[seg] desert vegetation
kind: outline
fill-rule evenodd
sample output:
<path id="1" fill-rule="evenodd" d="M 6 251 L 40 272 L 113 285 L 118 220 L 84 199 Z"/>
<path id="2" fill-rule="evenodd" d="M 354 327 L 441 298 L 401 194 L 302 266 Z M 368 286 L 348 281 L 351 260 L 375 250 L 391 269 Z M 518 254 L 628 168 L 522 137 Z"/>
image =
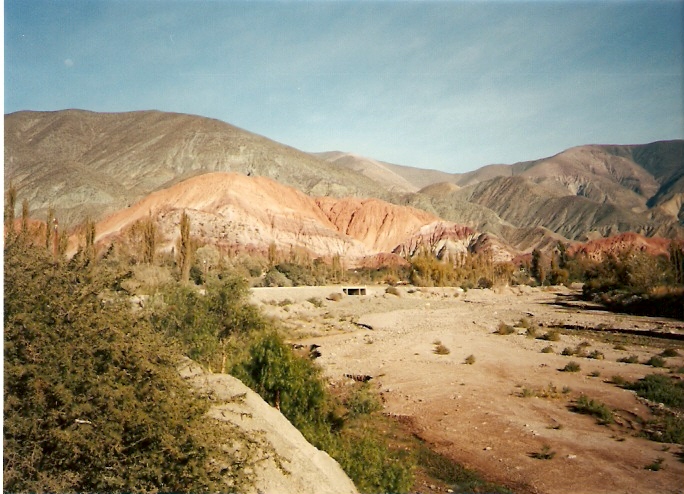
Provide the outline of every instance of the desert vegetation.
<path id="1" fill-rule="evenodd" d="M 286 259 L 273 252 L 229 255 L 210 245 L 201 245 L 190 234 L 189 217 L 181 215 L 180 235 L 173 251 L 160 249 L 160 233 L 151 217 L 142 220 L 109 245 L 98 245 L 93 221 L 80 226 L 79 248 L 72 258 L 65 257 L 67 234 L 49 225 L 57 214 L 51 209 L 44 227 L 30 224 L 27 207 L 22 206 L 22 221 L 17 225 L 10 209 L 16 206 L 10 189 L 5 216 L 5 489 L 11 491 L 206 491 L 247 486 L 250 481 L 243 473 L 251 458 L 225 452 L 218 437 L 249 441 L 241 432 L 227 426 L 217 435 L 204 418 L 209 398 L 191 393 L 175 370 L 181 356 L 187 356 L 213 372 L 231 374 L 241 379 L 288 418 L 310 442 L 336 459 L 362 492 L 409 492 L 417 471 L 427 471 L 431 464 L 448 461 L 421 446 L 409 451 L 374 425 L 389 428 L 377 390 L 361 382 L 345 388 L 331 386 L 313 360 L 293 353 L 287 330 L 248 302 L 250 287 L 315 285 L 341 281 L 391 284 L 384 293 L 404 296 L 388 298 L 401 301 L 412 293 L 393 286 L 400 281 L 426 287 L 453 286 L 488 289 L 521 282 L 537 285 L 585 281 L 584 296 L 616 310 L 640 311 L 638 300 L 646 300 L 661 313 L 677 316 L 667 301 L 681 301 L 680 244 L 672 243 L 669 258 L 650 258 L 640 253 L 613 257 L 602 263 L 593 263 L 558 248 L 550 258 L 535 254 L 532 266 L 495 263 L 485 254 L 467 254 L 458 259 L 440 258 L 424 250 L 408 260 L 407 266 L 344 270 L 340 259 L 331 263 L 294 252 Z M 659 373 L 634 382 L 612 378 L 615 382 L 668 409 L 654 409 L 654 417 L 644 430 L 649 439 L 682 444 L 681 383 Z M 500 321 L 494 333 L 516 339 L 519 327 L 532 345 L 571 339 L 553 327 L 540 335 L 534 321 L 518 316 Z M 611 423 L 613 410 L 583 395 L 574 401 L 571 410 L 594 416 L 602 425 Z M 562 355 L 602 360 L 607 356 L 586 341 L 563 349 Z M 668 360 L 681 356 L 675 347 L 640 361 L 658 372 L 667 371 Z M 557 398 L 570 394 L 550 384 L 548 388 L 523 388 L 524 397 Z M 309 297 L 306 302 L 317 311 L 343 299 L 337 292 L 326 298 Z M 446 363 L 453 351 L 434 339 L 432 352 Z M 456 361 L 475 365 L 475 354 L 463 352 Z M 580 364 L 573 361 L 559 369 L 567 373 L 580 372 Z M 556 455 L 548 446 L 532 458 L 551 459 Z M 276 304 L 288 311 L 296 302 L 286 299 Z M 619 360 L 638 364 L 641 358 L 635 354 Z M 476 371 L 489 356 L 478 352 Z M 549 344 L 540 352 L 555 353 Z"/>

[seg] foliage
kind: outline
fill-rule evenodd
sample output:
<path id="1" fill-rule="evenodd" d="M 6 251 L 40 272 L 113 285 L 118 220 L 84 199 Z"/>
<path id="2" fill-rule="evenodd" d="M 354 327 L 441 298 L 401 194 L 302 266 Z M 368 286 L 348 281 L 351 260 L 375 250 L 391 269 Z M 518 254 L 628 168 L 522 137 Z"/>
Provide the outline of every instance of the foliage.
<path id="1" fill-rule="evenodd" d="M 14 237 L 15 231 L 14 222 L 16 205 L 17 195 L 16 187 L 11 183 L 5 194 L 4 221 L 5 229 L 5 233 L 9 240 Z"/>
<path id="2" fill-rule="evenodd" d="M 582 394 L 575 402 L 572 407 L 572 410 L 578 413 L 590 415 L 595 417 L 600 425 L 606 425 L 614 422 L 614 415 L 612 410 L 604 404 L 589 398 L 585 395 Z"/>
<path id="3" fill-rule="evenodd" d="M 658 356 L 653 356 L 649 358 L 649 359 L 646 363 L 646 365 L 649 365 L 653 367 L 664 367 L 665 365 L 665 361 L 662 357 Z"/>
<path id="4" fill-rule="evenodd" d="M 548 444 L 544 444 L 540 452 L 534 452 L 530 454 L 530 457 L 537 459 L 548 460 L 552 459 L 556 456 L 556 452 L 551 450 L 551 448 Z"/>
<path id="5" fill-rule="evenodd" d="M 630 250 L 617 255 L 610 255 L 601 263 L 590 265 L 585 272 L 586 281 L 583 287 L 583 298 L 601 303 L 612 310 L 643 315 L 672 317 L 684 319 L 684 288 L 674 286 L 678 277 L 679 255 L 676 247 L 671 246 L 670 259 L 664 256 L 655 256 L 639 251 Z"/>
<path id="6" fill-rule="evenodd" d="M 315 426 L 326 419 L 326 411 L 328 407 L 327 394 L 320 375 L 320 371 L 310 360 L 297 357 L 275 332 L 270 332 L 254 344 L 249 351 L 249 358 L 233 369 L 233 374 L 255 390 L 270 404 L 279 408 L 295 427 L 302 431 Z"/>
<path id="7" fill-rule="evenodd" d="M 249 351 L 249 356 L 233 368 L 233 374 L 254 389 L 269 403 L 277 407 L 304 435 L 315 446 L 326 451 L 337 460 L 361 492 L 375 493 L 390 492 L 407 492 L 412 483 L 412 463 L 406 458 L 406 454 L 389 449 L 378 436 L 377 431 L 363 426 L 363 418 L 377 409 L 380 404 L 370 396 L 370 388 L 363 388 L 345 402 L 349 411 L 346 421 L 356 419 L 361 424 L 354 428 L 335 412 L 339 405 L 326 388 L 319 368 L 311 361 L 295 355 L 276 333 L 271 331 L 264 334 L 254 342 Z"/>
<path id="8" fill-rule="evenodd" d="M 561 336 L 558 330 L 550 330 L 540 337 L 540 339 L 547 341 L 559 341 L 561 340 Z"/>
<path id="9" fill-rule="evenodd" d="M 450 354 L 450 352 L 449 348 L 444 345 L 440 342 L 436 342 L 434 347 L 433 352 L 434 353 L 438 355 L 446 355 Z"/>
<path id="10" fill-rule="evenodd" d="M 417 464 L 425 469 L 428 474 L 453 486 L 456 492 L 489 493 L 511 493 L 508 489 L 487 482 L 481 479 L 475 472 L 455 463 L 445 456 L 434 451 L 421 443 L 417 449 Z"/>
<path id="11" fill-rule="evenodd" d="M 644 469 L 652 471 L 658 471 L 664 468 L 663 464 L 664 460 L 664 458 L 663 457 L 659 457 L 651 463 L 645 466 Z"/>
<path id="12" fill-rule="evenodd" d="M 465 360 L 464 361 L 465 364 L 472 365 L 474 364 L 476 360 L 475 356 L 471 354 L 472 355 L 467 356 Z"/>
<path id="13" fill-rule="evenodd" d="M 184 210 L 180 220 L 180 236 L 178 242 L 178 264 L 180 271 L 181 280 L 185 282 L 189 280 L 191 267 L 193 263 L 193 254 L 194 248 L 192 239 L 190 235 L 190 218 Z"/>
<path id="14" fill-rule="evenodd" d="M 546 278 L 546 271 L 545 260 L 543 255 L 538 249 L 534 249 L 532 253 L 530 272 L 531 276 L 540 284 L 544 282 Z"/>
<path id="15" fill-rule="evenodd" d="M 561 369 L 563 372 L 579 372 L 580 370 L 580 365 L 576 362 L 572 361 L 565 365 L 566 366 Z"/>
<path id="16" fill-rule="evenodd" d="M 234 341 L 255 331 L 267 328 L 267 322 L 255 306 L 247 303 L 248 287 L 244 279 L 229 275 L 209 282 L 205 288 L 205 293 L 201 294 L 195 287 L 175 285 L 167 287 L 162 293 L 164 302 L 153 307 L 149 315 L 150 322 L 157 331 L 178 342 L 186 355 L 213 370 L 222 372 L 227 369 L 227 362 L 234 350 L 230 347 Z"/>
<path id="17" fill-rule="evenodd" d="M 669 249 L 669 254 L 670 262 L 673 273 L 674 283 L 681 285 L 684 285 L 684 241 L 677 241 L 673 240 L 670 244 Z"/>
<path id="18" fill-rule="evenodd" d="M 512 334 L 516 332 L 514 327 L 505 323 L 501 321 L 498 326 L 496 330 L 494 332 L 495 334 L 504 335 L 508 335 Z"/>
<path id="19" fill-rule="evenodd" d="M 663 403 L 668 406 L 684 411 L 684 382 L 672 378 L 661 374 L 651 374 L 629 385 L 628 388 L 633 390 L 640 396 L 656 403 Z"/>
<path id="20" fill-rule="evenodd" d="M 204 491 L 217 489 L 220 476 L 210 468 L 211 454 L 216 451 L 203 419 L 207 404 L 193 397 L 175 369 L 177 357 L 163 339 L 153 332 L 143 319 L 135 318 L 116 291 L 125 273 L 102 269 L 84 269 L 79 262 L 53 264 L 45 251 L 10 241 L 5 248 L 4 378 L 4 489 L 12 492 L 31 491 L 101 492 L 108 491 Z"/>
<path id="21" fill-rule="evenodd" d="M 382 404 L 375 393 L 371 390 L 369 382 L 365 382 L 358 385 L 351 394 L 344 402 L 350 417 L 353 418 L 373 413 L 382 409 Z"/>

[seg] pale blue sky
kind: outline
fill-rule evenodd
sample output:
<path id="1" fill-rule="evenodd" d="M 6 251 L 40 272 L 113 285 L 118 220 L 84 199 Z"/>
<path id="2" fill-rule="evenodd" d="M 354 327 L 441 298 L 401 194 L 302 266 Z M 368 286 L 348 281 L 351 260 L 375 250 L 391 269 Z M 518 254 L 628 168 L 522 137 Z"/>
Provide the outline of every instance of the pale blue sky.
<path id="1" fill-rule="evenodd" d="M 190 0 L 125 0 L 76 1 L 5 0 L 5 112 L 75 108 L 112 112 L 149 109 L 190 113 L 216 118 L 306 151 L 346 150 L 397 164 L 461 172 L 492 163 L 510 163 L 547 156 L 575 145 L 594 143 L 632 144 L 684 137 L 684 1 L 497 1 L 253 2 Z"/>

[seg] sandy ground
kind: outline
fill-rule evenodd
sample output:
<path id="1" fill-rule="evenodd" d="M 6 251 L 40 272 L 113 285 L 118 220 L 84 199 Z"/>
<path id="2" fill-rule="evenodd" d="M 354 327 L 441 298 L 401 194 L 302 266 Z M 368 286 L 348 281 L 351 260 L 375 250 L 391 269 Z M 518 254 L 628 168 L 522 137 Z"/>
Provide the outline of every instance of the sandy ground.
<path id="1" fill-rule="evenodd" d="M 676 348 L 684 355 L 684 343 L 665 339 L 655 347 L 629 342 L 626 350 L 615 350 L 613 344 L 582 336 L 564 334 L 559 341 L 553 342 L 527 337 L 522 326 L 509 336 L 494 334 L 501 321 L 513 326 L 524 317 L 543 335 L 553 325 L 651 330 L 684 333 L 684 323 L 669 320 L 613 314 L 572 298 L 578 292 L 560 286 L 545 290 L 522 287 L 467 291 L 449 288 L 417 289 L 400 286 L 400 296 L 385 294 L 385 287 L 368 287 L 366 296 L 345 296 L 339 301 L 325 300 L 331 293 L 341 293 L 341 286 L 329 287 L 273 288 L 253 289 L 253 299 L 268 313 L 281 319 L 300 343 L 320 345 L 321 356 L 317 360 L 331 380 L 343 380 L 345 375 L 369 375 L 382 394 L 387 414 L 411 417 L 417 433 L 440 452 L 482 473 L 485 478 L 505 484 L 516 492 L 545 493 L 684 493 L 684 465 L 676 455 L 682 447 L 653 442 L 638 436 L 643 419 L 649 419 L 651 410 L 632 393 L 608 382 L 615 374 L 632 381 L 650 373 L 668 371 L 640 364 L 618 363 L 620 357 L 636 354 L 642 363 L 668 346 Z M 615 425 L 599 425 L 593 417 L 572 412 L 569 407 L 581 393 L 606 404 L 618 412 Z M 559 355 L 565 347 L 574 347 L 587 340 L 587 353 L 597 349 L 606 356 L 602 360 Z M 547 445 L 556 455 L 545 461 L 531 457 Z M 555 388 L 554 397 L 521 397 L 525 389 L 533 394 Z M 579 363 L 582 370 L 573 373 L 560 371 L 570 360 Z M 644 468 L 661 457 L 665 468 L 654 472 Z M 684 357 L 666 359 L 669 367 L 684 366 Z M 437 341 L 450 350 L 445 356 L 434 353 Z M 540 353 L 548 344 L 554 347 L 555 353 Z M 464 362 L 471 354 L 476 361 L 470 365 Z"/>

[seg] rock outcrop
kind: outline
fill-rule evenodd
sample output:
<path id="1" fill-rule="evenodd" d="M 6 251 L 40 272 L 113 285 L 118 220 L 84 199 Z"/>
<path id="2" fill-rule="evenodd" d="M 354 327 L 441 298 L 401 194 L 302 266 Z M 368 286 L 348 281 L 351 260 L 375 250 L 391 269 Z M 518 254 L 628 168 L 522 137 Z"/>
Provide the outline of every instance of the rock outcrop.
<path id="1" fill-rule="evenodd" d="M 267 404 L 261 397 L 231 375 L 208 373 L 190 359 L 185 359 L 179 369 L 182 376 L 196 389 L 204 393 L 210 393 L 218 403 L 208 410 L 208 419 L 226 422 L 245 432 L 247 436 L 257 439 L 256 443 L 263 448 L 255 453 L 258 457 L 252 467 L 253 490 L 249 493 L 288 494 L 358 494 L 357 489 L 338 463 L 327 454 L 311 445 L 293 425 L 276 409 Z M 232 438 L 226 438 L 227 446 Z"/>

